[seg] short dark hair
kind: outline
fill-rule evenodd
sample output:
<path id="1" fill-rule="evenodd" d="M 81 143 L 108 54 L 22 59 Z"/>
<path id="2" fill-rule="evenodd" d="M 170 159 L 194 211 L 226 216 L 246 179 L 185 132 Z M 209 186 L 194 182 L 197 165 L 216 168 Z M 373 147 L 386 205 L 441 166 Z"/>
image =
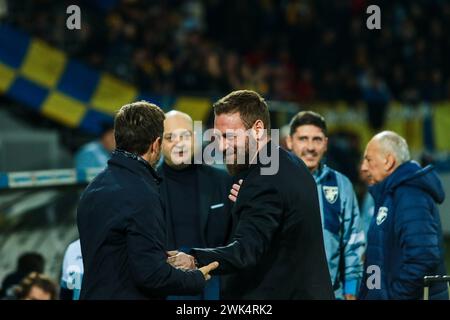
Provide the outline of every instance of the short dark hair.
<path id="1" fill-rule="evenodd" d="M 28 252 L 21 255 L 18 260 L 17 271 L 22 274 L 28 274 L 32 272 L 37 272 L 41 273 L 44 271 L 45 263 L 44 257 L 40 254 L 36 252 Z"/>
<path id="2" fill-rule="evenodd" d="M 25 299 L 30 292 L 33 286 L 35 286 L 50 294 L 50 300 L 57 300 L 57 287 L 55 283 L 51 279 L 44 275 L 37 272 L 33 272 L 28 275 L 21 281 L 19 285 L 14 288 L 14 293 L 17 299 Z"/>
<path id="3" fill-rule="evenodd" d="M 117 148 L 136 154 L 141 155 L 147 152 L 150 146 L 158 138 L 162 137 L 164 128 L 163 124 L 165 117 L 164 113 L 157 105 L 144 101 L 139 101 L 122 106 L 115 117 L 114 128 L 115 139 Z"/>
<path id="4" fill-rule="evenodd" d="M 239 91 L 234 91 L 217 101 L 213 106 L 215 115 L 234 113 L 239 112 L 242 121 L 247 129 L 251 128 L 257 120 L 261 120 L 269 133 L 270 130 L 270 116 L 267 103 L 265 101 L 258 93 L 250 90 L 237 90 Z"/>
<path id="5" fill-rule="evenodd" d="M 324 117 L 317 113 L 312 111 L 302 111 L 298 113 L 292 118 L 292 119 L 290 123 L 290 135 L 292 136 L 295 132 L 298 127 L 305 125 L 313 125 L 321 129 L 325 136 L 327 136 L 327 126 Z"/>

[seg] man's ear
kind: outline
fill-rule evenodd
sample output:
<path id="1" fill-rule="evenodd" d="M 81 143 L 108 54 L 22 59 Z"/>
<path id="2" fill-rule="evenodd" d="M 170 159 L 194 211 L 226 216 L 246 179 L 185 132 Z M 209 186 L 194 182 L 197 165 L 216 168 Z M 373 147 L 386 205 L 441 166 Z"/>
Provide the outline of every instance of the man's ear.
<path id="1" fill-rule="evenodd" d="M 397 162 L 395 157 L 391 154 L 391 153 L 387 154 L 387 155 L 385 159 L 385 171 L 390 173 L 391 172 L 394 170 Z"/>
<path id="2" fill-rule="evenodd" d="M 265 130 L 264 124 L 262 120 L 257 120 L 254 124 L 252 128 L 255 136 L 256 140 L 261 140 L 266 134 L 264 128 Z"/>
<path id="3" fill-rule="evenodd" d="M 286 144 L 288 148 L 288 149 L 292 151 L 293 142 L 291 134 L 290 136 L 289 134 L 286 138 Z"/>
<path id="4" fill-rule="evenodd" d="M 156 137 L 158 138 L 151 144 L 150 148 L 150 152 L 152 153 L 159 152 L 161 145 L 162 141 L 160 137 Z"/>

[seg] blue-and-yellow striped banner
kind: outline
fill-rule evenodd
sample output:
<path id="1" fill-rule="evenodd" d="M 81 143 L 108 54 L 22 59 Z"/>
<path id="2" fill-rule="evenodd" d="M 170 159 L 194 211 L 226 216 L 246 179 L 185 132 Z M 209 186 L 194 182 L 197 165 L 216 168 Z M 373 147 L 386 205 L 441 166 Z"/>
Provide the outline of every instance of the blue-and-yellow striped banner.
<path id="1" fill-rule="evenodd" d="M 144 100 L 152 102 L 167 110 L 174 107 L 189 113 L 197 120 L 206 120 L 211 110 L 211 100 L 207 98 L 177 97 L 161 96 L 140 92 L 133 86 L 107 73 L 100 72 L 74 59 L 69 59 L 65 53 L 8 25 L 2 24 L 0 28 L 0 93 L 22 103 L 47 117 L 71 128 L 78 128 L 93 133 L 98 133 L 104 121 L 110 121 L 118 108 L 124 104 L 138 100 Z"/>

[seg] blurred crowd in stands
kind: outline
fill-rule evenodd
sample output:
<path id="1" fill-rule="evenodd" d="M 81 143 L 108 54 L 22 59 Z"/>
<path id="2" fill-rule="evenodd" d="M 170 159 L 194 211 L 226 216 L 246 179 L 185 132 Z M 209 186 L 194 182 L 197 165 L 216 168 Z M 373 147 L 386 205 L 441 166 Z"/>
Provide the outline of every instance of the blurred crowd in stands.
<path id="1" fill-rule="evenodd" d="M 446 57 L 450 56 L 450 39 L 447 35 L 450 31 L 450 2 L 441 0 L 389 1 L 346 0 L 340 1 L 314 0 L 242 0 L 238 1 L 196 0 L 146 1 L 128 0 L 98 0 L 86 1 L 26 0 L 20 1 L 4 0 L 7 4 L 7 13 L 1 19 L 65 51 L 70 57 L 78 59 L 99 70 L 109 72 L 135 85 L 144 92 L 173 95 L 190 94 L 215 97 L 242 88 L 253 89 L 269 100 L 294 101 L 308 109 L 320 102 L 331 104 L 341 101 L 352 107 L 363 102 L 367 107 L 368 122 L 376 132 L 382 128 L 390 101 L 399 101 L 405 106 L 413 106 L 423 102 L 435 102 L 450 99 L 450 63 Z M 375 3 L 381 7 L 381 30 L 368 30 L 366 26 L 366 7 Z M 66 7 L 77 3 L 81 9 L 81 30 L 67 30 L 66 25 Z M 352 175 L 356 180 L 357 172 Z"/>
<path id="2" fill-rule="evenodd" d="M 7 0 L 7 13 L 1 19 L 67 52 L 70 57 L 78 59 L 97 69 L 111 73 L 135 85 L 144 92 L 174 95 L 186 94 L 220 96 L 233 90 L 246 88 L 255 90 L 269 100 L 294 101 L 308 109 L 319 102 L 334 103 L 341 101 L 352 107 L 363 101 L 367 107 L 369 124 L 376 131 L 382 128 L 390 100 L 397 100 L 409 107 L 422 102 L 435 102 L 450 99 L 450 63 L 446 57 L 450 56 L 450 24 L 450 2 L 441 0 L 391 1 L 344 0 L 340 1 L 316 0 L 242 0 L 238 1 L 196 0 L 146 1 L 128 0 L 98 0 L 86 1 L 26 0 L 18 1 Z M 81 30 L 67 30 L 66 25 L 66 7 L 77 3 L 81 9 Z M 366 26 L 366 7 L 376 3 L 381 9 L 381 30 L 368 30 Z M 356 180 L 357 172 L 352 175 Z"/>
<path id="3" fill-rule="evenodd" d="M 366 7 L 374 3 L 363 0 L 329 1 L 296 0 L 186 1 L 137 1 L 133 0 L 101 1 L 111 5 L 99 7 L 100 1 L 78 1 L 81 8 L 82 26 L 81 31 L 71 31 L 65 27 L 67 15 L 64 10 L 74 1 L 36 0 L 13 1 L 8 0 L 9 13 L 4 19 L 30 33 L 45 40 L 97 68 L 110 72 L 148 92 L 163 94 L 185 93 L 219 94 L 242 88 L 254 89 L 267 98 L 308 103 L 315 101 L 332 102 L 342 100 L 353 106 L 360 101 L 379 106 L 393 99 L 409 104 L 414 104 L 420 101 L 437 101 L 449 98 L 449 72 L 450 38 L 446 36 L 449 32 L 450 2 L 437 0 L 405 1 L 377 1 L 381 9 L 382 19 L 381 30 L 368 30 L 366 26 Z"/>

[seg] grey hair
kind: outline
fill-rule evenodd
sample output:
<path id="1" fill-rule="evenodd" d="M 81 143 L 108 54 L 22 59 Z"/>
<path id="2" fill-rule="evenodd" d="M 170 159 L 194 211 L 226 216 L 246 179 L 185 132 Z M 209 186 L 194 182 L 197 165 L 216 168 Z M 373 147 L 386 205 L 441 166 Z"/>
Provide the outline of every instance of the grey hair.
<path id="1" fill-rule="evenodd" d="M 403 164 L 411 159 L 409 150 L 408 145 L 405 139 L 398 134 L 392 131 L 383 131 L 375 136 L 379 142 L 381 149 L 386 153 L 391 153 L 395 157 L 399 164 Z"/>

